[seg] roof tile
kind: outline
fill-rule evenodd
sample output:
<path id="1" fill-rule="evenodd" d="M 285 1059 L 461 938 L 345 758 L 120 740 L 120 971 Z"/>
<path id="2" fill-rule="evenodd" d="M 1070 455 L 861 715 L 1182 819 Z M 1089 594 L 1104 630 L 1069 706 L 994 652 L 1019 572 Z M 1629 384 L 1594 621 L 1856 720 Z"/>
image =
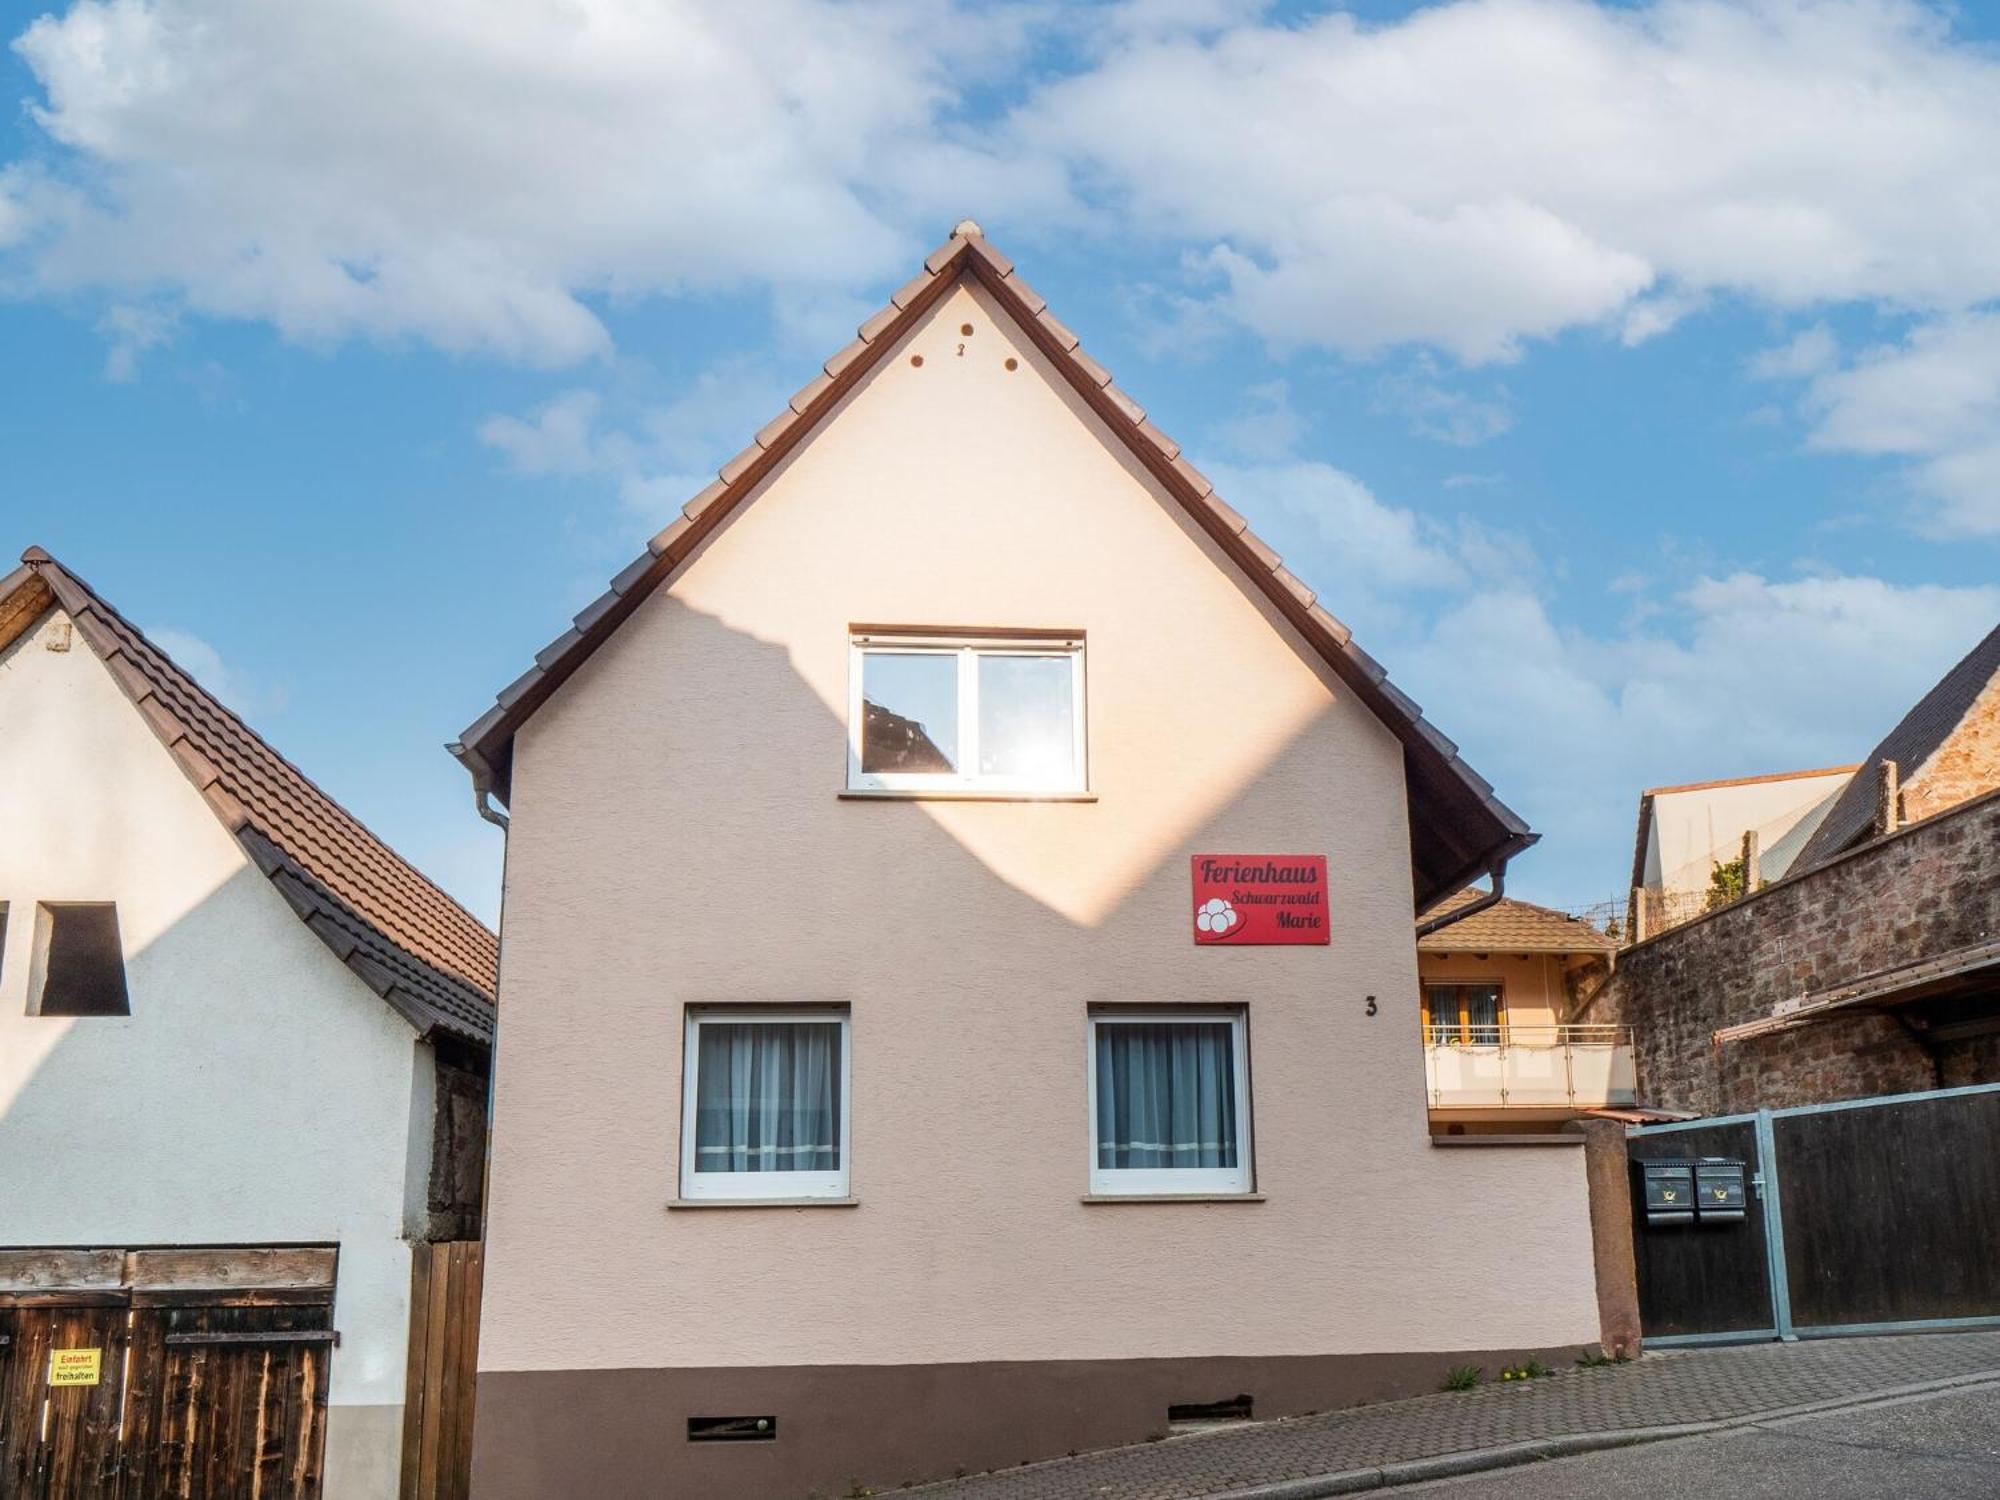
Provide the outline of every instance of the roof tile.
<path id="1" fill-rule="evenodd" d="M 655 559 L 649 550 L 642 553 L 611 579 L 611 590 L 621 597 L 637 588 L 653 570 Z"/>
<path id="2" fill-rule="evenodd" d="M 1507 952 L 1610 953 L 1618 944 L 1587 921 L 1549 908 L 1504 897 L 1490 907 L 1419 939 L 1421 953 Z M 1422 915 L 1420 921 L 1446 914 L 1484 897 L 1488 893 L 1469 888 L 1437 904 Z"/>
<path id="3" fill-rule="evenodd" d="M 788 403 L 793 411 L 803 415 L 833 386 L 832 378 L 822 371 L 794 394 Z"/>
<path id="4" fill-rule="evenodd" d="M 1173 460 L 1172 466 L 1176 474 L 1193 489 L 1198 496 L 1205 498 L 1212 493 L 1214 487 L 1211 481 L 1182 454 Z"/>
<path id="5" fill-rule="evenodd" d="M 661 556 L 670 553 L 692 531 L 694 523 L 684 515 L 678 517 L 649 540 L 648 549 L 654 556 Z"/>
<path id="6" fill-rule="evenodd" d="M 1036 320 L 1048 333 L 1065 353 L 1073 353 L 1080 342 L 1077 335 L 1045 308 L 1036 315 Z"/>
<path id="7" fill-rule="evenodd" d="M 867 353 L 869 346 L 866 340 L 857 338 L 828 358 L 823 365 L 823 372 L 836 381 L 848 367 Z"/>
<path id="8" fill-rule="evenodd" d="M 800 416 L 788 406 L 755 434 L 755 442 L 759 448 L 767 450 L 776 444 L 793 424 L 801 420 Z"/>
<path id="9" fill-rule="evenodd" d="M 891 302 L 896 309 L 906 309 L 927 291 L 935 280 L 934 274 L 927 269 L 912 278 L 891 295 Z"/>
<path id="10" fill-rule="evenodd" d="M 734 485 L 754 465 L 759 461 L 764 449 L 754 441 L 723 465 L 719 472 L 719 477 L 725 484 Z"/>
<path id="11" fill-rule="evenodd" d="M 1139 434 L 1160 451 L 1166 459 L 1171 460 L 1179 455 L 1181 449 L 1178 443 L 1148 420 L 1140 423 Z"/>
<path id="12" fill-rule="evenodd" d="M 1105 385 L 1103 395 L 1131 422 L 1136 426 L 1144 421 L 1146 413 L 1143 407 L 1127 393 L 1114 383 Z"/>

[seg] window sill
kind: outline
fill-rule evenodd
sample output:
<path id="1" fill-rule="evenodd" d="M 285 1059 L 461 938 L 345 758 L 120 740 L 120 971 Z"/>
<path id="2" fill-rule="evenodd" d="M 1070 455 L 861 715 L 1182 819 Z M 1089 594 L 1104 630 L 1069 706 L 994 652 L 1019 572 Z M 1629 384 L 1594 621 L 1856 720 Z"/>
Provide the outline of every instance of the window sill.
<path id="1" fill-rule="evenodd" d="M 1266 1195 L 1261 1192 L 1243 1193 L 1114 1194 L 1084 1194 L 1079 1201 L 1087 1205 L 1199 1203 L 1260 1203 L 1266 1201 Z"/>
<path id="2" fill-rule="evenodd" d="M 1002 802 L 1089 803 L 1098 801 L 1097 794 L 1087 791 L 1052 792 L 989 790 L 973 788 L 847 788 L 836 793 L 840 800 Z"/>
<path id="3" fill-rule="evenodd" d="M 859 1206 L 859 1200 L 852 1197 L 804 1197 L 806 1198 L 672 1199 L 664 1206 L 670 1211 L 720 1209 L 833 1208 L 850 1208 Z"/>
<path id="4" fill-rule="evenodd" d="M 1502 1134 L 1447 1136 L 1430 1136 L 1430 1144 L 1434 1147 L 1511 1147 L 1534 1146 L 1580 1147 L 1587 1143 L 1582 1134 L 1564 1133 L 1542 1134 Z"/>

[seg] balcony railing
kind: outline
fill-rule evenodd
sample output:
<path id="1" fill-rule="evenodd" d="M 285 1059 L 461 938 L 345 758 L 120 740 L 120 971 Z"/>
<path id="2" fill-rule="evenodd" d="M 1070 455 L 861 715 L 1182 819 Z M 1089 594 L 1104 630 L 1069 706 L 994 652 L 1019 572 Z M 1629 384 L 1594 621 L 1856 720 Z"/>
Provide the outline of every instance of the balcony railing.
<path id="1" fill-rule="evenodd" d="M 1435 1109 L 1472 1108 L 1518 1108 L 1583 1110 L 1636 1103 L 1636 1075 L 1630 1027 L 1617 1025 L 1521 1026 L 1425 1027 L 1426 1066 L 1430 1105 Z"/>

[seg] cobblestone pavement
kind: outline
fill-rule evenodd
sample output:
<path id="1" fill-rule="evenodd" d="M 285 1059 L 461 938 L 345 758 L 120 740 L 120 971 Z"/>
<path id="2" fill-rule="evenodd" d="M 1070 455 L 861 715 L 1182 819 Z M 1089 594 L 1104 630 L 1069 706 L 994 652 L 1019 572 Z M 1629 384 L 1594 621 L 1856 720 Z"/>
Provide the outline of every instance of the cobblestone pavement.
<path id="1" fill-rule="evenodd" d="M 1179 1436 L 1153 1443 L 1057 1460 L 894 1493 L 957 1500 L 1199 1500 L 1241 1489 L 1539 1439 L 1717 1421 L 1980 1374 L 2000 1375 L 2000 1330 L 1842 1339 L 1651 1353 L 1627 1365 L 1572 1370 L 1526 1384 L 1488 1384 L 1470 1392 L 1436 1394 L 1397 1402 Z"/>

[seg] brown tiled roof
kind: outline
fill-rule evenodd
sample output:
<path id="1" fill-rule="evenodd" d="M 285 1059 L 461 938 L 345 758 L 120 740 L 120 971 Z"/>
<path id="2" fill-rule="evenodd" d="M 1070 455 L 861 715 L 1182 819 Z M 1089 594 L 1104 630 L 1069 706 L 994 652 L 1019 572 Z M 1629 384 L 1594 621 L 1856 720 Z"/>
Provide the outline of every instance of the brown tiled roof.
<path id="1" fill-rule="evenodd" d="M 1791 868 L 1799 873 L 1828 861 L 1866 838 L 1873 824 L 1879 765 L 1894 760 L 1902 777 L 1908 779 L 1939 748 L 1969 712 L 1987 685 L 2000 673 L 2000 626 L 1996 626 L 1911 709 L 1872 751 L 1808 841 Z"/>
<path id="2" fill-rule="evenodd" d="M 1587 921 L 1556 910 L 1505 897 L 1492 906 L 1419 939 L 1419 952 L 1553 952 L 1564 953 L 1613 952 L 1618 943 Z M 1458 892 L 1423 914 L 1425 920 L 1444 915 L 1483 897 L 1484 892 L 1473 889 Z"/>
<path id="3" fill-rule="evenodd" d="M 973 277 L 1021 327 L 1079 395 L 1317 650 L 1346 684 L 1404 744 L 1417 905 L 1421 909 L 1531 845 L 1537 836 L 1458 755 L 1456 746 L 1423 717 L 1420 707 L 1388 681 L 1384 668 L 1353 642 L 1350 632 L 1248 527 L 1133 398 L 1122 390 L 972 221 L 960 223 L 923 266 L 793 398 L 646 549 L 612 580 L 608 591 L 576 616 L 570 628 L 536 655 L 534 666 L 499 694 L 495 706 L 468 728 L 453 748 L 480 788 L 506 799 L 510 787 L 513 735 L 521 725 L 758 484 L 961 277 Z"/>
<path id="4" fill-rule="evenodd" d="M 147 639 L 139 630 L 39 547 L 30 547 L 20 568 L 0 582 L 0 648 L 12 642 L 52 605 L 59 605 L 208 803 L 310 929 L 359 977 L 426 1036 L 438 1031 L 482 1046 L 491 1045 L 498 942 L 489 929 L 391 850 Z"/>

